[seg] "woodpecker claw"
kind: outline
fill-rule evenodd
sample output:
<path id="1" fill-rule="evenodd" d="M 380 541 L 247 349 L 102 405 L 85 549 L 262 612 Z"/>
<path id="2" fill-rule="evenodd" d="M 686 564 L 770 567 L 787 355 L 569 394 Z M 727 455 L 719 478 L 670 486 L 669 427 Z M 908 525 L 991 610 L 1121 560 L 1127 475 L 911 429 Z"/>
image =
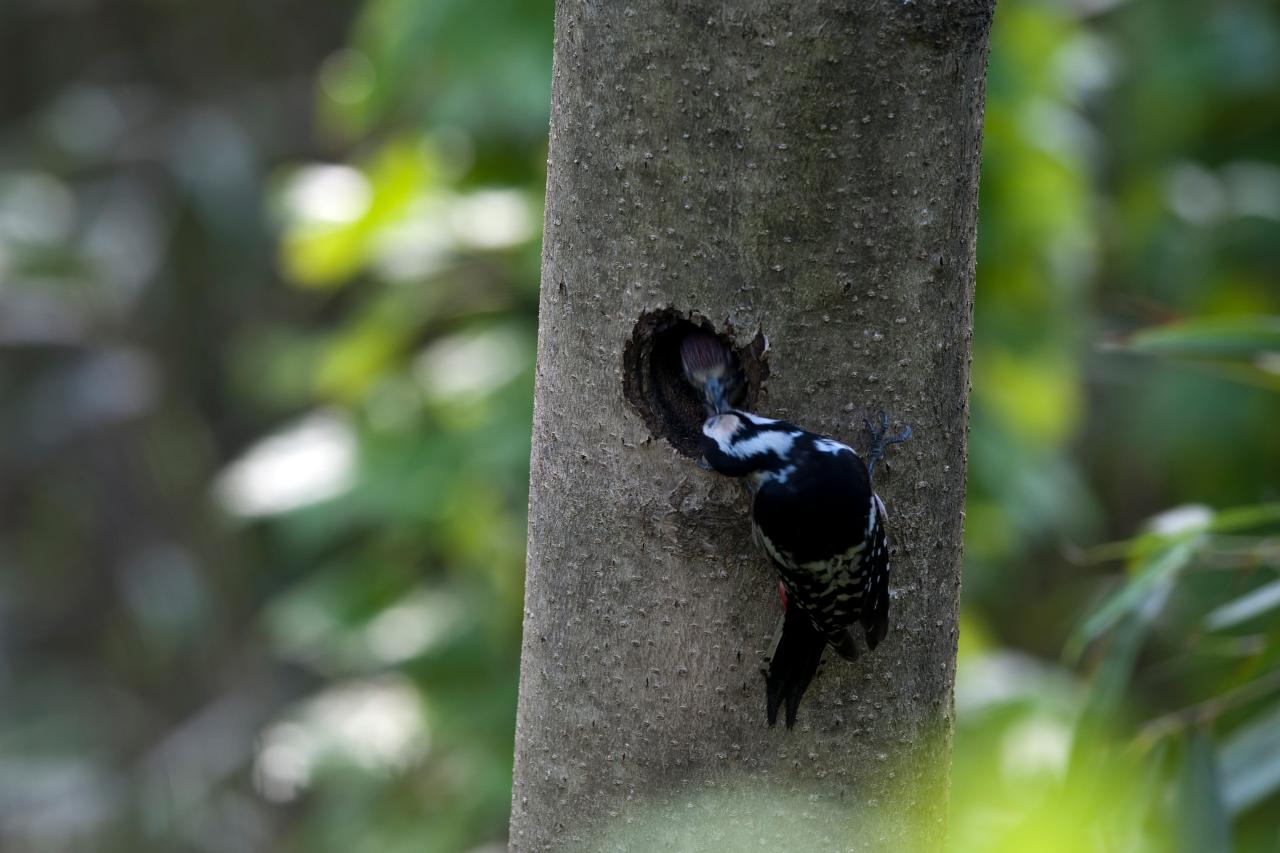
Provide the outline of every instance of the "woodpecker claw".
<path id="1" fill-rule="evenodd" d="M 889 418 L 885 411 L 880 411 L 878 415 L 879 424 L 878 428 L 873 426 L 870 420 L 864 418 L 864 424 L 871 437 L 871 442 L 868 452 L 867 462 L 868 476 L 872 474 L 877 461 L 884 458 L 886 449 L 892 445 L 904 442 L 911 438 L 913 433 L 910 425 L 905 425 L 903 431 L 895 436 L 888 436 Z"/>

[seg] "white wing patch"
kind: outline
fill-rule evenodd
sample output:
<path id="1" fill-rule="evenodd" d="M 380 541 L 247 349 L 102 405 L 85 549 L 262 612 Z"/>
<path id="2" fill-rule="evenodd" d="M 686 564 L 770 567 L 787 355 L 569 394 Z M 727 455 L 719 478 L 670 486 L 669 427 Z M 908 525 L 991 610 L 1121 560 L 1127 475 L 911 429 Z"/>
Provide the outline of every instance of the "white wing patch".
<path id="1" fill-rule="evenodd" d="M 761 470 L 753 472 L 749 475 L 757 488 L 767 482 L 774 482 L 778 484 L 785 484 L 791 475 L 795 473 L 797 469 L 795 465 L 788 465 L 778 471 Z"/>
<path id="2" fill-rule="evenodd" d="M 835 455 L 847 451 L 857 456 L 857 453 L 852 448 L 833 439 L 825 437 L 814 440 L 814 446 L 818 451 Z"/>
<path id="3" fill-rule="evenodd" d="M 769 425 L 778 423 L 777 419 L 772 419 L 744 411 L 744 412 L 739 413 L 754 424 L 759 425 Z"/>
<path id="4" fill-rule="evenodd" d="M 737 442 L 722 441 L 714 436 L 721 450 L 728 455 L 743 459 L 773 451 L 780 458 L 785 458 L 798 438 L 804 434 L 800 431 L 790 432 L 767 430 L 756 434 L 747 439 Z"/>

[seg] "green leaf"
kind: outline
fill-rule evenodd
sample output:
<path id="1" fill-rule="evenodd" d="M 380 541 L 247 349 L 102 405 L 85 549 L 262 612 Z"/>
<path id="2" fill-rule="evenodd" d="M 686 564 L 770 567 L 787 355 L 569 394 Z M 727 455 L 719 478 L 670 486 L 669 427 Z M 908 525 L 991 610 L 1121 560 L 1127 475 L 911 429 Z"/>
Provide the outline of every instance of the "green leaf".
<path id="1" fill-rule="evenodd" d="M 1208 527 L 1212 533 L 1233 533 L 1256 528 L 1280 524 L 1280 502 L 1275 502 L 1225 509 L 1215 513 Z"/>
<path id="2" fill-rule="evenodd" d="M 1100 772 L 1105 762 L 1105 752 L 1116 716 L 1122 706 L 1133 669 L 1144 640 L 1146 624 L 1144 620 L 1134 615 L 1120 621 L 1111 635 L 1104 655 L 1090 682 L 1088 697 L 1077 724 L 1073 740 L 1069 765 L 1069 777 L 1076 778 Z"/>
<path id="3" fill-rule="evenodd" d="M 1242 382 L 1280 393 L 1280 316 L 1247 316 L 1213 317 L 1146 329 L 1136 332 L 1128 341 L 1118 344 L 1116 348 L 1139 354 L 1190 360 L 1198 363 L 1225 379 Z"/>
<path id="4" fill-rule="evenodd" d="M 1270 796 L 1280 788 L 1280 702 L 1258 718 L 1241 727 L 1228 739 L 1219 752 L 1219 763 L 1223 784 L 1223 793 L 1226 806 L 1233 815 L 1238 814 Z"/>
<path id="5" fill-rule="evenodd" d="M 1090 614 L 1069 640 L 1065 653 L 1068 659 L 1078 659 L 1084 648 L 1116 624 L 1119 619 L 1145 603 L 1155 607 L 1178 573 L 1188 565 L 1203 545 L 1208 534 L 1228 534 L 1280 525 L 1280 503 L 1264 503 L 1217 511 L 1174 532 L 1149 531 L 1124 542 L 1112 543 L 1099 552 L 1103 556 L 1126 555 L 1131 561 L 1130 578 Z"/>
<path id="6" fill-rule="evenodd" d="M 1205 625 L 1210 630 L 1219 630 L 1243 623 L 1280 606 L 1280 580 L 1276 580 L 1259 587 L 1240 597 L 1211 611 L 1205 618 Z"/>
<path id="7" fill-rule="evenodd" d="M 432 152 L 406 139 L 393 141 L 383 146 L 366 166 L 358 173 L 367 185 L 368 201 L 354 218 L 333 223 L 308 221 L 304 211 L 295 211 L 295 219 L 289 223 L 282 238 L 280 252 L 282 271 L 292 282 L 305 287 L 332 288 L 340 286 L 358 273 L 369 258 L 383 229 L 402 218 L 410 206 L 436 179 L 436 167 Z"/>
<path id="8" fill-rule="evenodd" d="M 1213 317 L 1140 330 L 1130 338 L 1125 348 L 1133 352 L 1154 355 L 1253 361 L 1263 354 L 1280 355 L 1280 316 L 1235 316 L 1231 317 Z"/>
<path id="9" fill-rule="evenodd" d="M 1200 727 L 1188 730 L 1180 775 L 1176 818 L 1181 830 L 1178 834 L 1178 849 L 1194 853 L 1201 851 L 1225 851 L 1231 849 L 1230 821 L 1224 802 L 1213 743 Z"/>
<path id="10" fill-rule="evenodd" d="M 1131 578 L 1087 617 L 1068 644 L 1067 654 L 1069 658 L 1077 658 L 1084 648 L 1112 627 L 1124 616 L 1146 606 L 1157 609 L 1175 575 L 1189 564 L 1201 541 L 1199 535 L 1178 539 L 1154 551 L 1138 562 Z"/>

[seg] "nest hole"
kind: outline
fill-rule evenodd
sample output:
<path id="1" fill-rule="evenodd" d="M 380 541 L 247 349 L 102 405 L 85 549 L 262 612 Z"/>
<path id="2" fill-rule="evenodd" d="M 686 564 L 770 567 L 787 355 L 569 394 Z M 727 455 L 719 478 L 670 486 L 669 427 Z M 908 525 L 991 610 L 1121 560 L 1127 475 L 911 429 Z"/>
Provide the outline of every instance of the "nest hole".
<path id="1" fill-rule="evenodd" d="M 767 373 L 767 340 L 761 331 L 745 345 L 737 345 L 732 328 L 718 329 L 709 321 L 695 314 L 685 315 L 670 308 L 642 314 L 624 348 L 623 361 L 624 396 L 644 420 L 652 436 L 666 440 L 682 455 L 695 459 L 700 453 L 699 438 L 706 415 L 700 393 L 685 379 L 680 353 L 681 343 L 691 334 L 701 332 L 716 337 L 730 354 L 736 380 L 730 401 L 735 407 L 750 409 L 757 405 Z"/>

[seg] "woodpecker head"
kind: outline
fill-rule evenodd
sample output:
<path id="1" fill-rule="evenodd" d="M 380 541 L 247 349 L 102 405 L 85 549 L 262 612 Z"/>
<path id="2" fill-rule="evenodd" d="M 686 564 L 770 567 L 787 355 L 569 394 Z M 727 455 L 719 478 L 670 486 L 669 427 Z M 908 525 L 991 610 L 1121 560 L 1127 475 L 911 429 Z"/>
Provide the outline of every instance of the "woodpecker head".
<path id="1" fill-rule="evenodd" d="M 796 442 L 804 433 L 793 425 L 738 410 L 730 410 L 724 413 L 713 415 L 704 422 L 701 441 L 704 457 L 710 468 L 726 476 L 741 477 L 750 475 L 757 482 L 782 473 L 792 464 L 792 451 Z"/>
<path id="2" fill-rule="evenodd" d="M 681 344 L 680 355 L 685 376 L 688 382 L 701 393 L 708 413 L 713 415 L 727 412 L 731 409 L 730 399 L 737 385 L 732 368 L 732 356 L 719 339 L 705 332 L 694 332 L 686 337 Z"/>

